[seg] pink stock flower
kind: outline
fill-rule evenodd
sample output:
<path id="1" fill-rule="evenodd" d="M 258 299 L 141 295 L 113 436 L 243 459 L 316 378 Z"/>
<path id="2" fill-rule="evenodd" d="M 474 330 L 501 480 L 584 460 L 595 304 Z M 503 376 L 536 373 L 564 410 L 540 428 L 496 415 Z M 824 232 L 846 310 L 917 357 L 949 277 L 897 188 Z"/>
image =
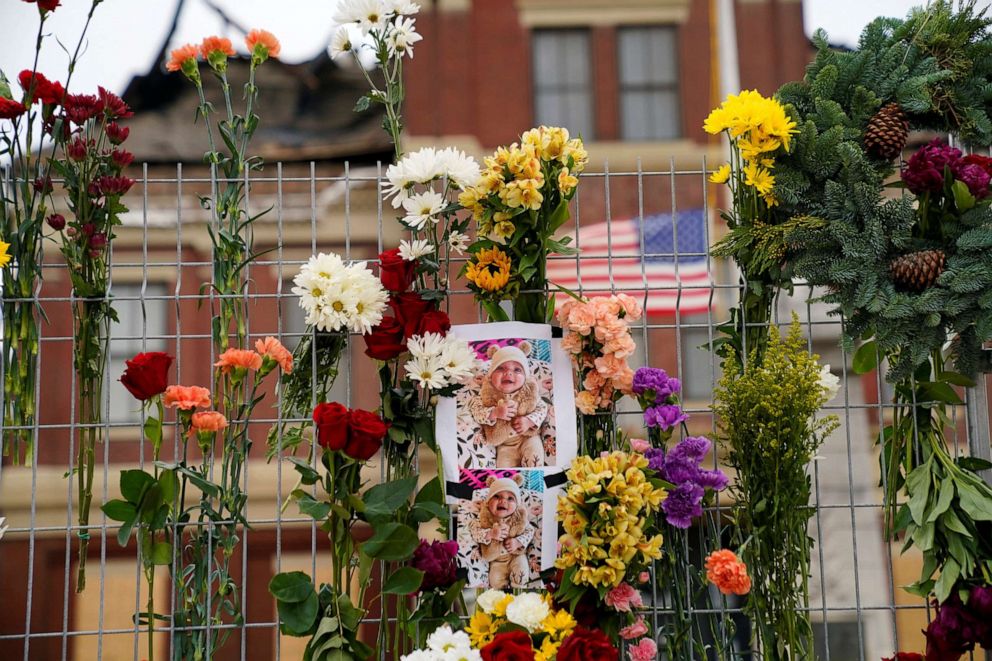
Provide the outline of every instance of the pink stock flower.
<path id="1" fill-rule="evenodd" d="M 631 612 L 632 608 L 639 608 L 643 607 L 643 601 L 641 595 L 634 587 L 625 582 L 612 589 L 606 594 L 605 603 L 612 608 L 621 612 Z"/>
<path id="2" fill-rule="evenodd" d="M 634 624 L 625 627 L 620 630 L 620 636 L 626 640 L 630 640 L 638 638 L 647 634 L 648 632 L 648 628 L 644 621 L 643 617 L 639 616 Z"/>
<path id="3" fill-rule="evenodd" d="M 630 444 L 633 451 L 642 454 L 652 447 L 649 442 L 643 439 L 634 438 L 630 440 Z M 647 579 L 643 579 L 642 582 L 645 580 Z"/>
<path id="4" fill-rule="evenodd" d="M 658 649 L 656 642 L 651 638 L 643 638 L 638 644 L 630 647 L 628 651 L 630 656 L 631 661 L 655 661 Z"/>

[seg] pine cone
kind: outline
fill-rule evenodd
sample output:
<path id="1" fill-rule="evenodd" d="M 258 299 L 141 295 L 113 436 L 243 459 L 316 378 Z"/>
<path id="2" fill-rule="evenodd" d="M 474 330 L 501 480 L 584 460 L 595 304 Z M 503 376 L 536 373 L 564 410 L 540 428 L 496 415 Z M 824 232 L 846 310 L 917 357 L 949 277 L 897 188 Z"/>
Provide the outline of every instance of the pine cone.
<path id="1" fill-rule="evenodd" d="M 869 121 L 864 134 L 864 144 L 867 151 L 870 155 L 890 162 L 900 156 L 906 144 L 909 130 L 909 123 L 906 115 L 897 103 L 889 103 L 880 109 Z"/>
<path id="2" fill-rule="evenodd" d="M 890 264 L 890 273 L 897 290 L 920 292 L 933 285 L 945 269 L 946 261 L 946 256 L 943 251 L 934 249 L 915 252 L 895 258 Z"/>

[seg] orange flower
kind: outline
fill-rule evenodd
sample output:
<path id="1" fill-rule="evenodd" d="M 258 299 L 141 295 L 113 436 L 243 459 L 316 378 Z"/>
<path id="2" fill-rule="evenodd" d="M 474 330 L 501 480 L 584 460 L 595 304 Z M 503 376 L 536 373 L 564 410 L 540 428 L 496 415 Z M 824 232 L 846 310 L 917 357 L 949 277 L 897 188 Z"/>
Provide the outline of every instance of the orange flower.
<path id="1" fill-rule="evenodd" d="M 198 407 L 205 408 L 211 405 L 210 391 L 206 388 L 198 386 L 187 386 L 171 385 L 166 388 L 163 397 L 163 404 L 168 407 L 172 407 L 184 410 L 190 410 Z"/>
<path id="2" fill-rule="evenodd" d="M 170 57 L 166 64 L 166 69 L 171 72 L 180 71 L 183 69 L 183 65 L 190 59 L 197 60 L 199 52 L 197 47 L 192 44 L 187 44 L 170 52 Z"/>
<path id="3" fill-rule="evenodd" d="M 245 39 L 245 43 L 251 54 L 254 61 L 257 55 L 259 63 L 268 57 L 278 57 L 281 50 L 281 45 L 277 38 L 270 32 L 262 29 L 254 29 L 249 32 Z"/>
<path id="4" fill-rule="evenodd" d="M 257 352 L 276 361 L 283 372 L 287 374 L 292 372 L 293 364 L 292 354 L 274 337 L 269 336 L 262 340 L 257 340 L 255 346 Z"/>
<path id="5" fill-rule="evenodd" d="M 751 590 L 751 580 L 747 573 L 747 567 L 731 550 L 723 549 L 711 553 L 707 558 L 705 564 L 708 580 L 718 587 L 723 594 L 730 594 L 745 595 Z"/>
<path id="6" fill-rule="evenodd" d="M 227 350 L 220 355 L 218 360 L 213 366 L 221 368 L 223 373 L 229 373 L 232 369 L 241 368 L 245 368 L 257 371 L 262 365 L 262 358 L 256 351 L 237 349 L 232 348 Z"/>
<path id="7" fill-rule="evenodd" d="M 209 36 L 204 38 L 199 48 L 200 54 L 205 60 L 209 58 L 212 53 L 219 51 L 229 57 L 235 55 L 236 52 L 229 38 L 217 36 Z"/>
<path id="8" fill-rule="evenodd" d="M 224 415 L 216 411 L 211 410 L 194 413 L 191 419 L 192 428 L 190 433 L 201 432 L 215 432 L 220 431 L 228 426 L 228 421 Z"/>

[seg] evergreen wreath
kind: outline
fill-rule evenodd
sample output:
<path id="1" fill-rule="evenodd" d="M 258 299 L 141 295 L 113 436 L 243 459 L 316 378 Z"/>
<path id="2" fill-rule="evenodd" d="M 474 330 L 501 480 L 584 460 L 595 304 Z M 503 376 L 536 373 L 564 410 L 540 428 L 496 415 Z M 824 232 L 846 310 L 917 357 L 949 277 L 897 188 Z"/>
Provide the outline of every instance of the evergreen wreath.
<path id="1" fill-rule="evenodd" d="M 910 199 L 887 199 L 882 195 L 885 183 L 895 172 L 895 164 L 883 156 L 901 153 L 908 127 L 952 133 L 968 144 L 989 145 L 992 139 L 992 44 L 985 10 L 977 11 L 972 0 L 955 12 L 950 1 L 942 0 L 912 11 L 906 19 L 878 18 L 864 29 L 857 50 L 844 52 L 832 49 L 823 30 L 813 36 L 818 53 L 802 80 L 784 85 L 777 94 L 799 126 L 792 150 L 777 160 L 774 193 L 781 205 L 775 210 L 781 221 L 766 230 L 777 235 L 735 238 L 784 255 L 788 271 L 828 290 L 821 300 L 836 306 L 834 312 L 844 315 L 844 345 L 850 349 L 858 338 L 875 337 L 879 351 L 890 358 L 889 381 L 905 380 L 950 338 L 955 338 L 952 353 L 959 371 L 973 374 L 982 342 L 992 337 L 992 210 L 980 205 L 962 213 L 945 214 L 941 242 L 919 238 L 912 232 L 918 217 Z M 946 266 L 934 285 L 919 291 L 901 291 L 893 281 L 890 265 L 900 255 L 936 248 L 946 253 Z"/>

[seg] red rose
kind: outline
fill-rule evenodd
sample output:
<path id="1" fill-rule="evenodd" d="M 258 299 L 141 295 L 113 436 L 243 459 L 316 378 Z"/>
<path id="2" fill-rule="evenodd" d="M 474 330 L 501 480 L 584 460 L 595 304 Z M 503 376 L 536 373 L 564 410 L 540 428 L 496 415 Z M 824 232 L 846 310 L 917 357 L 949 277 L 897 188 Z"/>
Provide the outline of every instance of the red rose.
<path id="1" fill-rule="evenodd" d="M 339 403 L 332 402 L 318 404 L 313 413 L 313 419 L 316 424 L 318 444 L 325 449 L 336 451 L 343 449 L 348 439 L 348 408 Z"/>
<path id="2" fill-rule="evenodd" d="M 598 629 L 589 629 L 579 626 L 562 643 L 557 652 L 557 661 L 617 661 L 619 657 L 619 651 L 602 631 Z"/>
<path id="3" fill-rule="evenodd" d="M 380 270 L 380 280 L 387 291 L 397 293 L 406 291 L 413 281 L 416 262 L 404 260 L 400 255 L 398 247 L 379 254 Z"/>
<path id="4" fill-rule="evenodd" d="M 27 107 L 21 103 L 13 100 L 0 97 L 0 119 L 13 119 L 23 114 L 27 111 Z"/>
<path id="5" fill-rule="evenodd" d="M 516 630 L 497 634 L 491 642 L 480 650 L 481 655 L 484 661 L 533 661 L 535 657 L 530 635 L 523 631 Z M 557 658 L 561 659 L 560 652 Z"/>
<path id="6" fill-rule="evenodd" d="M 368 461 L 381 447 L 389 426 L 377 414 L 367 411 L 356 409 L 350 411 L 348 415 L 348 439 L 344 451 L 348 456 L 361 461 Z"/>
<path id="7" fill-rule="evenodd" d="M 448 316 L 445 312 L 437 310 L 431 310 L 422 315 L 419 319 L 415 330 L 411 335 L 423 335 L 428 332 L 438 333 L 443 336 L 447 333 L 451 326 L 450 320 Z"/>
<path id="8" fill-rule="evenodd" d="M 121 384 L 138 400 L 144 401 L 164 392 L 168 384 L 167 374 L 174 358 L 163 351 L 139 353 L 129 360 L 125 360 L 126 368 L 120 379 Z M 61 223 L 64 227 L 64 218 Z"/>
<path id="9" fill-rule="evenodd" d="M 379 360 L 389 360 L 398 356 L 406 351 L 404 328 L 394 317 L 384 317 L 378 326 L 373 327 L 371 333 L 363 336 L 367 348 L 365 352 L 369 357 Z"/>
<path id="10" fill-rule="evenodd" d="M 434 302 L 423 299 L 418 292 L 404 292 L 391 297 L 389 303 L 393 310 L 396 318 L 404 327 L 404 337 L 408 338 L 417 333 L 420 318 L 428 312 L 434 309 Z"/>

